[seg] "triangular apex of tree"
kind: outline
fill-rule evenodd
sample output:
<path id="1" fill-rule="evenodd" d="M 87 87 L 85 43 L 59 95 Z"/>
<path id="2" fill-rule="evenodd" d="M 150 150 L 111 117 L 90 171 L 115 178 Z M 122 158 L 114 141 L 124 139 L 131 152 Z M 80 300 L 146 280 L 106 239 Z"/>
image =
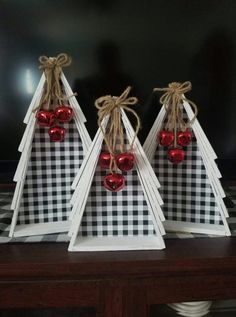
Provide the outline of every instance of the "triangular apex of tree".
<path id="1" fill-rule="evenodd" d="M 222 235 L 230 236 L 230 232 L 227 221 L 228 213 L 223 200 L 225 194 L 219 179 L 221 175 L 215 162 L 217 157 L 211 145 L 197 119 L 194 120 L 191 126 L 195 140 L 186 150 L 187 155 L 190 159 L 189 163 L 184 162 L 174 166 L 167 159 L 163 147 L 159 145 L 157 140 L 159 133 L 163 128 L 163 125 L 167 116 L 166 107 L 163 105 L 148 135 L 143 147 L 146 154 L 153 167 L 156 174 L 157 174 L 162 185 L 160 192 L 164 201 L 164 214 L 167 220 L 164 225 L 166 230 L 199 233 Z M 190 121 L 195 116 L 189 103 L 183 95 L 183 101 L 182 103 L 184 114 Z M 190 216 L 188 218 L 182 209 L 189 209 Z M 171 187 L 173 189 L 175 197 L 167 190 Z M 182 182 L 188 185 L 184 189 L 180 187 Z M 187 179 L 187 183 L 183 176 L 184 174 Z M 198 199 L 198 204 L 193 203 Z M 170 185 L 171 178 L 173 181 Z M 180 198 L 181 201 L 176 202 Z M 172 176 L 172 169 L 174 174 Z"/>
<path id="2" fill-rule="evenodd" d="M 71 190 L 71 184 L 77 172 L 85 154 L 91 145 L 91 140 L 85 125 L 86 120 L 82 111 L 62 71 L 60 75 L 61 88 L 66 102 L 73 110 L 73 117 L 70 123 L 58 123 L 64 127 L 66 132 L 65 141 L 61 142 L 50 142 L 46 128 L 37 126 L 35 109 L 38 109 L 45 91 L 46 79 L 44 72 L 41 78 L 33 97 L 23 122 L 27 125 L 20 144 L 18 150 L 22 153 L 14 176 L 16 186 L 12 202 L 11 209 L 14 210 L 10 231 L 10 237 L 45 234 L 68 231 L 69 227 L 68 212 L 72 193 Z M 43 201 L 47 202 L 46 206 Z"/>
<path id="3" fill-rule="evenodd" d="M 81 233 L 81 229 L 86 210 L 89 197 L 93 199 L 97 191 L 102 195 L 97 201 L 96 205 L 98 208 L 93 207 L 92 214 L 90 218 L 90 222 L 96 221 L 93 217 L 94 213 L 106 213 L 100 204 L 109 205 L 108 218 L 113 216 L 116 206 L 124 202 L 123 206 L 130 205 L 132 210 L 139 207 L 133 206 L 138 203 L 131 200 L 126 194 L 122 195 L 127 187 L 127 193 L 133 185 L 127 181 L 126 186 L 122 191 L 113 193 L 106 190 L 102 184 L 102 172 L 98 165 L 98 161 L 104 139 L 101 129 L 99 128 L 90 148 L 87 153 L 79 171 L 73 183 L 74 192 L 71 202 L 73 206 L 71 217 L 71 227 L 69 233 L 71 240 L 69 246 L 69 251 L 92 251 L 123 250 L 150 249 L 163 249 L 165 246 L 162 236 L 165 232 L 162 223 L 164 219 L 163 213 L 160 207 L 163 203 L 158 190 L 160 186 L 159 182 L 149 162 L 137 137 L 133 144 L 133 152 L 135 156 L 135 171 L 142 196 L 146 206 L 148 216 L 153 227 L 152 234 L 148 234 L 144 235 L 140 234 L 129 235 L 129 234 L 120 235 L 114 230 L 114 234 L 108 234 L 103 227 L 104 223 L 101 220 L 99 225 L 102 232 L 102 235 L 93 234 L 86 236 Z M 129 144 L 131 144 L 135 133 L 123 109 L 121 109 L 121 116 L 125 133 Z M 102 127 L 105 132 L 109 119 L 108 115 L 102 122 Z M 94 184 L 100 186 L 97 190 L 93 187 L 93 192 L 90 191 Z M 98 183 L 95 180 L 95 176 L 100 171 Z M 126 222 L 127 230 L 131 230 Z M 94 199 L 89 206 L 93 206 Z M 116 224 L 116 220 L 110 225 Z M 118 199 L 119 203 L 114 201 Z M 132 219 L 134 215 L 130 215 Z M 106 226 L 108 221 L 105 221 Z"/>

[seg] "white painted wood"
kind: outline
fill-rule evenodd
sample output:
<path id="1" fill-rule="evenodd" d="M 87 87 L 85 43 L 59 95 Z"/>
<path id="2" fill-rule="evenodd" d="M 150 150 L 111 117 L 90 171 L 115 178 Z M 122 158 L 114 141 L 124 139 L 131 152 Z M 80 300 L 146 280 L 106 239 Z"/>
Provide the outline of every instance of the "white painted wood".
<path id="1" fill-rule="evenodd" d="M 86 121 L 86 119 L 80 106 L 77 100 L 73 94 L 73 92 L 63 72 L 62 71 L 61 78 L 62 82 L 64 86 L 66 94 L 68 97 L 70 106 L 71 106 L 74 112 L 74 119 L 82 141 L 83 146 L 85 153 L 86 153 L 92 141 L 84 124 Z"/>
<path id="2" fill-rule="evenodd" d="M 59 221 L 57 222 L 42 223 L 27 225 L 17 225 L 14 231 L 13 236 L 14 237 L 31 236 L 36 235 L 40 235 L 57 233 L 68 232 L 69 228 L 71 224 L 70 221 Z"/>
<path id="3" fill-rule="evenodd" d="M 166 220 L 164 223 L 164 228 L 165 226 L 166 231 L 175 232 L 198 233 L 202 234 L 217 235 L 223 236 L 228 235 L 228 231 L 226 231 L 226 229 L 224 225 L 216 225 L 208 224 L 196 223 L 186 222 L 176 221 Z"/>
<path id="4" fill-rule="evenodd" d="M 192 125 L 192 128 L 196 137 L 198 146 L 206 171 L 213 193 L 215 197 L 216 201 L 223 223 L 223 228 L 215 228 L 214 234 L 223 235 L 229 236 L 231 235 L 229 227 L 226 219 L 229 215 L 226 207 L 223 200 L 225 193 L 219 180 L 221 174 L 215 162 L 215 160 L 217 157 L 211 145 L 199 123 L 196 118 Z M 143 148 L 150 162 L 153 160 L 158 145 L 157 138 L 158 133 L 161 128 L 166 116 L 166 111 L 164 105 L 163 105 L 144 143 Z M 212 231 L 212 227 L 206 225 L 203 227 L 199 224 L 185 223 L 184 221 L 181 227 L 179 221 L 167 221 L 164 225 L 166 230 L 187 232 L 202 233 L 207 233 Z M 186 112 L 190 120 L 193 118 L 194 114 L 190 105 L 185 100 L 183 105 Z M 209 231 L 207 228 L 209 227 Z"/>
<path id="5" fill-rule="evenodd" d="M 14 181 L 16 182 L 16 186 L 11 206 L 11 209 L 14 210 L 10 230 L 9 236 L 13 237 L 27 236 L 64 232 L 68 232 L 70 225 L 70 221 L 63 221 L 46 223 L 23 225 L 17 226 L 17 220 L 26 176 L 28 164 L 30 158 L 33 138 L 36 124 L 36 120 L 34 111 L 39 105 L 43 94 L 45 82 L 45 76 L 43 73 L 38 85 L 24 119 L 24 123 L 27 125 L 18 149 L 22 153 L 14 177 Z M 84 123 L 86 122 L 85 117 L 67 81 L 63 72 L 62 71 L 61 78 L 64 87 L 66 95 L 68 98 L 70 106 L 73 108 L 75 123 L 82 141 L 84 155 L 86 153 L 92 142 Z"/>
<path id="6" fill-rule="evenodd" d="M 160 232 L 161 236 L 165 234 L 165 230 L 162 223 L 165 219 L 164 215 L 160 206 L 163 205 L 163 201 L 159 193 L 158 188 L 161 186 L 148 160 L 138 139 L 136 137 L 134 144 L 134 151 L 136 159 L 136 167 L 146 201 L 148 205 L 151 217 L 153 221 L 154 227 L 156 232 Z M 131 143 L 134 136 L 134 131 L 124 111 L 122 111 L 122 117 L 128 138 Z"/>
<path id="7" fill-rule="evenodd" d="M 204 133 L 199 123 L 197 119 L 193 122 L 192 128 L 197 139 L 197 143 L 205 166 L 206 172 L 207 175 L 213 191 L 216 201 L 225 229 L 225 233 L 228 237 L 229 236 L 231 235 L 229 227 L 226 218 L 227 217 L 229 216 L 223 200 L 221 197 L 225 195 L 221 185 L 218 178 L 219 176 L 219 172 L 218 175 L 216 169 L 212 169 L 212 162 L 214 162 L 215 163 L 213 158 L 213 154 L 211 154 L 202 146 L 208 144 L 208 149 L 212 148 L 206 136 L 204 142 L 203 141 L 201 137 L 199 135 L 199 131 L 202 131 L 202 133 Z M 184 102 L 184 107 L 190 119 L 193 117 L 193 113 L 191 107 L 188 103 Z"/>
<path id="8" fill-rule="evenodd" d="M 147 157 L 149 160 L 151 162 L 155 153 L 155 151 L 157 147 L 157 136 L 160 129 L 161 129 L 162 123 L 166 115 L 165 107 L 163 105 L 149 133 L 144 143 L 143 147 L 145 154 L 146 152 Z"/>
<path id="9" fill-rule="evenodd" d="M 24 146 L 22 150 L 22 152 L 16 171 L 14 176 L 13 181 L 17 182 L 19 180 L 23 179 L 26 166 L 27 166 L 31 152 L 31 147 L 33 139 L 35 128 L 35 126 L 36 122 L 34 117 L 31 118 L 29 122 L 30 129 L 27 132 L 27 138 L 24 144 Z"/>
<path id="10" fill-rule="evenodd" d="M 141 176 L 149 189 L 150 195 L 154 190 L 154 199 L 153 204 L 157 199 L 158 201 L 158 205 L 163 205 L 163 201 L 159 193 L 158 189 L 160 188 L 160 184 L 152 168 L 150 163 L 147 158 L 143 149 L 138 139 L 136 138 L 134 142 L 134 150 L 136 158 L 136 167 L 137 165 L 139 172 L 140 170 L 140 178 Z M 127 135 L 129 142 L 132 142 L 134 135 L 134 131 L 124 111 L 122 111 L 122 115 Z M 160 217 L 163 221 L 164 220 L 164 216 L 162 212 L 161 211 Z"/>
<path id="11" fill-rule="evenodd" d="M 103 135 L 101 129 L 98 129 L 95 137 L 86 155 L 79 171 L 72 185 L 72 188 L 75 189 L 71 199 L 72 209 L 71 214 L 69 218 L 72 222 L 68 235 L 72 238 L 71 244 L 75 240 L 78 233 L 83 213 L 85 208 L 89 193 L 93 178 L 96 168 L 99 157 L 99 155 L 103 140 Z M 108 121 L 108 117 L 103 119 L 102 125 L 103 129 L 105 129 Z M 73 232 L 75 236 L 73 238 Z"/>
<path id="12" fill-rule="evenodd" d="M 82 237 L 78 236 L 79 230 L 93 178 L 104 138 L 100 129 L 99 129 L 89 149 L 79 172 L 72 185 L 75 190 L 71 201 L 73 205 L 73 211 L 71 215 L 72 224 L 68 234 L 71 238 L 68 250 L 71 251 L 95 251 L 122 250 L 155 249 L 161 249 L 165 247 L 162 236 L 165 232 L 164 227 L 161 221 L 165 218 L 160 206 L 163 202 L 158 191 L 160 184 L 137 138 L 134 143 L 134 148 L 133 150 L 136 157 L 136 167 L 145 198 L 147 202 L 152 219 L 156 234 L 149 237 L 144 236 L 142 237 L 137 236 L 127 238 L 126 236 L 118 238 L 116 237 Z M 134 135 L 134 131 L 126 115 L 122 111 L 122 120 L 130 143 Z M 105 118 L 107 121 L 102 123 L 105 130 L 108 118 Z M 144 238 L 145 243 L 141 243 Z"/>
<path id="13" fill-rule="evenodd" d="M 78 113 L 78 116 L 81 122 L 84 123 L 87 121 L 79 105 L 69 84 L 63 72 L 62 71 L 61 78 L 62 82 L 64 86 L 66 93 L 67 96 L 70 97 L 70 103 L 75 104 L 76 104 L 75 110 L 76 108 L 76 113 Z"/>
<path id="14" fill-rule="evenodd" d="M 95 156 L 94 154 L 94 149 L 97 145 L 97 149 L 101 147 L 101 143 L 103 140 L 103 136 L 101 131 L 99 130 L 98 130 L 87 152 L 84 160 L 81 166 L 79 171 L 76 176 L 72 184 L 72 189 L 74 189 L 75 190 L 77 185 L 80 180 L 81 175 L 84 173 L 84 170 L 87 164 L 87 161 L 92 160 L 90 159 L 94 160 L 94 157 L 96 158 L 96 154 Z M 105 129 L 108 121 L 108 118 L 106 118 L 102 123 L 102 127 Z M 91 156 L 94 155 L 94 156 L 93 157 Z M 72 201 L 73 203 L 73 200 Z"/>
<path id="15" fill-rule="evenodd" d="M 99 237 L 77 237 L 74 244 L 69 246 L 69 251 L 107 251 L 130 250 L 159 250 L 165 247 L 162 241 L 158 239 L 154 236 L 150 237 L 143 236 L 143 237 L 140 236 L 136 237 L 132 236 L 128 237 L 105 237 L 107 238 Z"/>
<path id="16" fill-rule="evenodd" d="M 44 73 L 43 73 L 40 80 L 35 92 L 32 99 L 30 104 L 23 122 L 26 124 L 28 124 L 29 119 L 32 112 L 39 104 L 40 101 L 43 93 L 43 89 L 45 82 L 45 77 Z"/>

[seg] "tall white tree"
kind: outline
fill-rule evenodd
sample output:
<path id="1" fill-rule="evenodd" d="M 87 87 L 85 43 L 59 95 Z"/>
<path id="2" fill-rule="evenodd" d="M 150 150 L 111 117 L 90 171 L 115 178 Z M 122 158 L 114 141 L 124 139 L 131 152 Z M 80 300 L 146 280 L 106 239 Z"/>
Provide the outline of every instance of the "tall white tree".
<path id="1" fill-rule="evenodd" d="M 11 207 L 13 214 L 10 232 L 10 237 L 14 237 L 64 232 L 68 231 L 69 227 L 69 216 L 71 209 L 70 201 L 72 193 L 71 184 L 91 143 L 91 140 L 85 126 L 86 120 L 71 88 L 62 71 L 62 67 L 70 65 L 70 60 L 66 54 L 60 54 L 55 58 L 48 58 L 44 56 L 40 58 L 41 67 L 44 71 L 24 119 L 24 123 L 27 125 L 22 139 L 19 148 L 21 155 L 14 179 L 16 186 Z"/>

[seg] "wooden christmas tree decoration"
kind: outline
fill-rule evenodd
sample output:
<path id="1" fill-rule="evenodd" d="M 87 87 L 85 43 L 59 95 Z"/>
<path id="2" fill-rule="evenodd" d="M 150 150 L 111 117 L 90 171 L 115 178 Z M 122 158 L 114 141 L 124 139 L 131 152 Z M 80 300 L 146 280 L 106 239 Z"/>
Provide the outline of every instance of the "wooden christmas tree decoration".
<path id="1" fill-rule="evenodd" d="M 11 207 L 14 211 L 10 231 L 10 236 L 13 237 L 63 232 L 69 231 L 69 214 L 71 210 L 70 200 L 72 195 L 71 184 L 91 143 L 89 135 L 85 127 L 86 120 L 76 99 L 62 71 L 62 67 L 69 66 L 72 60 L 65 54 L 60 54 L 55 58 L 49 58 L 45 56 L 40 57 L 40 68 L 44 71 L 23 122 L 27 125 L 21 142 L 19 146 L 19 150 L 22 154 L 14 177 L 16 184 L 14 195 Z"/>
<path id="2" fill-rule="evenodd" d="M 220 182 L 221 175 L 215 162 L 217 157 L 198 121 L 196 117 L 197 113 L 197 106 L 183 95 L 191 89 L 191 82 L 186 82 L 182 84 L 178 83 L 172 83 L 166 88 L 161 89 L 157 88 L 153 91 L 163 91 L 164 93 L 159 102 L 163 105 L 156 119 L 144 144 L 144 150 L 162 186 L 160 190 L 164 203 L 163 211 L 166 219 L 164 226 L 166 230 L 174 231 L 211 234 L 220 235 L 230 235 L 230 231 L 226 220 L 228 213 L 223 200 L 225 194 Z"/>
<path id="3" fill-rule="evenodd" d="M 135 97 L 128 97 L 131 88 L 129 86 L 120 97 L 107 96 L 99 98 L 96 102 L 99 117 L 98 122 L 99 128 L 90 148 L 72 185 L 75 190 L 71 200 L 73 207 L 71 215 L 72 224 L 69 233 L 71 240 L 69 246 L 69 251 L 94 251 L 148 249 L 161 249 L 165 247 L 162 236 L 165 232 L 162 223 L 164 217 L 160 207 L 163 203 L 159 193 L 160 185 L 137 137 L 138 130 L 140 125 L 138 116 L 131 107 L 138 102 Z M 133 114 L 137 121 L 136 131 L 134 131 L 126 115 L 125 111 Z"/>

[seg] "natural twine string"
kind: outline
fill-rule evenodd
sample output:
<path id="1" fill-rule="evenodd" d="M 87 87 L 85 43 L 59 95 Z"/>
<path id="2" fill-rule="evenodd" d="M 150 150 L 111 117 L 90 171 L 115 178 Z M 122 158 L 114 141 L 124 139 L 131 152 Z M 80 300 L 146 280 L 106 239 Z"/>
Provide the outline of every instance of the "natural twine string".
<path id="1" fill-rule="evenodd" d="M 183 83 L 174 82 L 170 83 L 167 88 L 154 88 L 154 91 L 161 91 L 165 93 L 160 97 L 160 103 L 163 104 L 167 113 L 168 120 L 165 126 L 166 130 L 174 130 L 174 146 L 177 147 L 177 128 L 181 129 L 181 131 L 185 131 L 187 129 L 192 125 L 196 118 L 198 111 L 196 104 L 190 100 L 185 97 L 184 94 L 192 89 L 191 82 L 187 81 Z M 182 105 L 184 101 L 189 103 L 192 106 L 194 114 L 193 119 L 185 121 L 183 118 L 183 109 Z"/>
<path id="2" fill-rule="evenodd" d="M 134 142 L 139 130 L 141 125 L 139 117 L 137 114 L 130 106 L 137 104 L 138 100 L 136 97 L 128 97 L 128 96 L 132 87 L 128 86 L 122 94 L 118 97 L 107 95 L 99 98 L 95 101 L 95 105 L 98 110 L 98 124 L 103 134 L 106 145 L 109 152 L 111 156 L 110 167 L 111 174 L 117 169 L 115 158 L 117 141 L 119 138 L 120 144 L 120 153 L 124 152 L 124 135 L 120 108 L 124 109 L 133 114 L 136 119 L 136 127 L 134 136 L 130 145 L 130 150 L 132 150 Z M 109 121 L 108 130 L 104 131 L 102 124 L 103 119 L 107 116 L 109 116 Z"/>
<path id="3" fill-rule="evenodd" d="M 62 53 L 55 57 L 40 56 L 39 59 L 40 64 L 39 69 L 43 70 L 45 75 L 45 85 L 44 89 L 45 89 L 43 96 L 39 105 L 33 110 L 34 112 L 39 109 L 43 109 L 48 110 L 50 109 L 51 105 L 57 104 L 62 104 L 62 100 L 69 99 L 63 93 L 61 87 L 60 80 L 62 69 L 62 67 L 70 66 L 71 62 L 71 57 L 64 53 Z"/>

